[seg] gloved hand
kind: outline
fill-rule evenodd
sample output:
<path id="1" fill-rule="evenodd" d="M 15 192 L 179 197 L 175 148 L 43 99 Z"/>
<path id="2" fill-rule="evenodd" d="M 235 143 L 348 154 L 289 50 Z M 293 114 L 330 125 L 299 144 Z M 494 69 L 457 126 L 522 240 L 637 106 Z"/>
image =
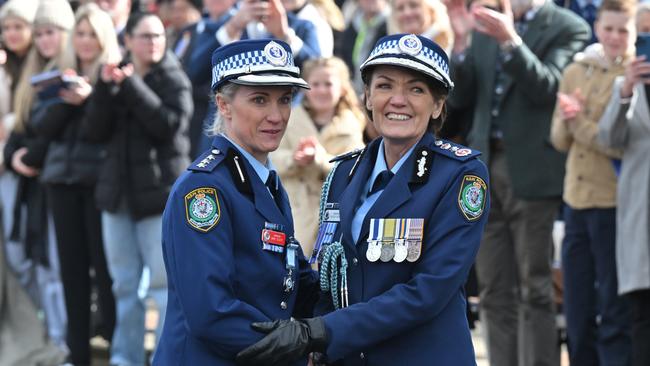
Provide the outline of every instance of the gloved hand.
<path id="1" fill-rule="evenodd" d="M 251 323 L 251 327 L 257 331 L 269 334 L 261 340 L 238 353 L 236 360 L 239 365 L 267 365 L 286 364 L 297 360 L 307 355 L 311 352 L 324 352 L 328 343 L 327 334 L 324 322 L 319 316 L 315 318 L 302 319 L 276 320 L 272 322 Z"/>

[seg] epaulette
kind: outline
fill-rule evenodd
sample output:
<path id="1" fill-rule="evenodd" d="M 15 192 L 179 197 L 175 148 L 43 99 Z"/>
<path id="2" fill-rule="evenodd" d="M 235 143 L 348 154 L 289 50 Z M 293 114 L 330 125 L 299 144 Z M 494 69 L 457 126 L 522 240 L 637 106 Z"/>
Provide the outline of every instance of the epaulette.
<path id="1" fill-rule="evenodd" d="M 224 155 L 219 149 L 213 148 L 210 150 L 205 152 L 198 158 L 189 166 L 188 170 L 200 172 L 210 172 L 214 170 L 223 159 Z"/>
<path id="2" fill-rule="evenodd" d="M 432 151 L 457 160 L 464 161 L 474 158 L 482 154 L 480 151 L 471 149 L 459 144 L 454 143 L 443 139 L 436 139 L 434 143 L 435 148 L 432 149 Z"/>
<path id="3" fill-rule="evenodd" d="M 359 148 L 361 149 L 356 149 L 349 152 L 338 155 L 331 159 L 329 162 L 332 163 L 339 161 L 348 160 L 356 157 L 363 153 L 364 149 L 366 148 Z"/>

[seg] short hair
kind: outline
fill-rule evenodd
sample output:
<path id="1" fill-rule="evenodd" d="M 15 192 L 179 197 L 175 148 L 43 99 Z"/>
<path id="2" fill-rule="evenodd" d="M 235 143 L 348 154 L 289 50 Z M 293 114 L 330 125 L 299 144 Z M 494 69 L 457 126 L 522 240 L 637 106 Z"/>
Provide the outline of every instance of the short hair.
<path id="1" fill-rule="evenodd" d="M 596 16 L 596 19 L 599 19 L 601 15 L 604 11 L 621 12 L 631 17 L 635 17 L 637 4 L 636 0 L 603 0 L 603 1 L 598 9 Z"/>

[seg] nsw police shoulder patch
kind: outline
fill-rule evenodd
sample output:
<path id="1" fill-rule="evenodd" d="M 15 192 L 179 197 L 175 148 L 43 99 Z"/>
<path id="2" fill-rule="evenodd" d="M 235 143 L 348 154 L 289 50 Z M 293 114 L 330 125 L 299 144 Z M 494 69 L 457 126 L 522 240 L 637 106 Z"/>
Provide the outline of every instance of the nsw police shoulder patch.
<path id="1" fill-rule="evenodd" d="M 217 195 L 216 189 L 209 187 L 200 187 L 186 194 L 184 198 L 186 217 L 188 224 L 197 230 L 203 232 L 207 232 L 213 228 L 220 221 L 220 207 Z"/>
<path id="2" fill-rule="evenodd" d="M 458 199 L 458 205 L 461 212 L 468 221 L 476 221 L 481 217 L 484 211 L 487 198 L 487 185 L 483 179 L 475 175 L 465 175 L 462 180 L 460 187 Z"/>

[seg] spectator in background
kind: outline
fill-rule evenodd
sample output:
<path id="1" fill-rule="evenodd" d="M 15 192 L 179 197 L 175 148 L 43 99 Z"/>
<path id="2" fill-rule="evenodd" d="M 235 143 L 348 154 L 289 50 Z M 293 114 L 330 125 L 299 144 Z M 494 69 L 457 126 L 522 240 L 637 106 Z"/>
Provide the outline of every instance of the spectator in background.
<path id="1" fill-rule="evenodd" d="M 49 205 L 52 210 L 58 243 L 68 319 L 67 343 L 70 350 L 68 361 L 76 365 L 90 365 L 91 357 L 89 342 L 91 326 L 91 283 L 90 270 L 94 269 L 94 280 L 97 290 L 104 339 L 111 340 L 115 324 L 115 302 L 111 289 L 112 282 L 108 271 L 103 247 L 100 211 L 95 207 L 94 188 L 105 152 L 102 145 L 89 142 L 81 132 L 83 121 L 91 115 L 96 103 L 92 91 L 98 77 L 101 64 L 119 62 L 121 56 L 111 18 L 95 4 L 91 3 L 79 8 L 75 17 L 71 14 L 65 16 L 74 28 L 70 42 L 64 42 L 63 58 L 55 65 L 67 75 L 79 75 L 75 83 L 62 91 L 59 99 L 42 108 L 39 113 L 35 113 L 30 124 L 36 132 L 50 141 L 40 180 L 46 184 Z M 56 11 L 49 9 L 52 19 L 63 19 L 62 10 Z M 49 1 L 64 10 L 64 0 Z M 38 45 L 38 27 L 36 41 Z"/>
<path id="2" fill-rule="evenodd" d="M 310 60 L 304 64 L 302 74 L 311 88 L 306 92 L 301 105 L 293 108 L 289 122 L 289 127 L 278 149 L 270 154 L 291 201 L 294 219 L 295 236 L 301 244 L 305 256 L 309 258 L 312 252 L 319 223 L 318 213 L 322 186 L 325 178 L 332 167 L 330 159 L 337 155 L 363 146 L 362 133 L 366 120 L 359 107 L 359 102 L 350 82 L 349 73 L 345 64 L 341 59 L 335 57 Z"/>
<path id="3" fill-rule="evenodd" d="M 101 9 L 105 11 L 110 15 L 114 25 L 120 47 L 124 47 L 124 32 L 127 21 L 128 21 L 132 6 L 132 0 L 94 0 Z M 122 49 L 123 55 L 127 50 Z"/>
<path id="4" fill-rule="evenodd" d="M 167 32 L 168 46 L 171 46 L 175 45 L 182 31 L 186 28 L 199 22 L 202 18 L 203 4 L 203 0 L 172 0 L 171 5 L 170 20 L 168 25 L 164 25 Z"/>
<path id="5" fill-rule="evenodd" d="M 298 19 L 302 19 L 313 23 L 319 44 L 322 57 L 331 57 L 333 53 L 334 42 L 333 35 L 333 31 L 327 20 L 321 13 L 317 7 L 308 0 L 282 0 L 283 5 L 287 11 L 295 15 Z"/>
<path id="6" fill-rule="evenodd" d="M 342 33 L 345 28 L 345 21 L 341 10 L 336 4 L 334 0 L 310 0 L 310 3 L 318 10 L 321 15 L 326 21 L 332 30 L 333 34 L 333 48 L 339 42 L 342 35 Z"/>
<path id="7" fill-rule="evenodd" d="M 52 225 L 50 211 L 46 204 L 45 190 L 39 181 L 39 176 L 48 144 L 47 140 L 38 136 L 28 123 L 34 113 L 48 101 L 37 97 L 30 79 L 37 74 L 51 69 L 63 49 L 72 25 L 72 10 L 67 2 L 55 3 L 49 0 L 41 2 L 33 16 L 34 44 L 27 54 L 13 97 L 14 125 L 4 150 L 4 159 L 8 168 L 16 175 L 17 181 L 12 210 L 5 213 L 11 218 L 10 246 L 18 246 L 24 254 L 24 259 L 20 263 L 23 267 L 17 273 L 29 274 L 29 282 L 25 283 L 37 307 L 43 310 L 48 328 L 48 334 L 56 344 L 65 350 L 66 319 L 62 286 L 59 271 L 59 262 L 56 247 L 56 239 Z M 62 5 L 65 6 L 57 15 L 55 20 L 48 15 Z"/>
<path id="8" fill-rule="evenodd" d="M 216 36 L 217 31 L 235 12 L 235 0 L 205 0 L 204 4 L 207 11 L 207 16 L 188 26 L 180 32 L 180 36 L 172 48 L 175 54 L 180 60 L 184 70 L 192 84 L 192 93 L 194 108 L 189 127 L 190 149 L 190 155 L 193 158 L 210 147 L 211 140 L 204 132 L 212 122 L 212 118 L 216 112 L 213 105 L 210 101 L 210 78 L 205 76 L 211 74 L 210 66 L 212 52 L 221 45 Z"/>
<path id="9" fill-rule="evenodd" d="M 593 43 L 597 41 L 596 36 L 594 30 L 594 24 L 597 17 L 597 13 L 603 1 L 604 0 L 553 0 L 558 6 L 566 8 L 572 11 L 585 20 L 589 25 L 592 31 L 592 37 L 590 43 Z"/>
<path id="10" fill-rule="evenodd" d="M 285 9 L 281 0 L 260 1 L 256 0 L 241 0 L 234 13 L 217 32 L 217 39 L 222 46 L 237 40 L 245 39 L 274 38 L 286 41 L 292 49 L 296 66 L 301 67 L 306 60 L 321 57 L 321 48 L 316 29 L 312 22 L 297 17 Z"/>
<path id="11" fill-rule="evenodd" d="M 650 233 L 650 184 L 650 161 L 648 157 L 650 153 L 650 81 L 644 76 L 650 74 L 650 62 L 640 57 L 635 57 L 626 67 L 624 77 L 620 77 L 615 81 L 611 98 L 605 112 L 599 122 L 599 141 L 609 147 L 623 150 L 622 167 L 619 177 L 617 195 L 616 230 L 616 256 L 618 283 L 618 293 L 628 299 L 631 311 L 632 366 L 650 366 L 650 311 Z M 641 4 L 637 13 L 637 28 L 639 32 L 649 25 L 643 21 L 650 8 L 649 4 Z"/>
<path id="12" fill-rule="evenodd" d="M 574 365 L 630 365 L 631 343 L 629 331 L 629 309 L 625 299 L 618 297 L 615 252 L 616 221 L 616 176 L 611 159 L 620 157 L 620 152 L 604 146 L 597 140 L 599 121 L 611 96 L 611 89 L 615 78 L 623 74 L 625 66 L 633 58 L 635 31 L 634 21 L 635 0 L 603 0 L 596 18 L 595 29 L 598 42 L 587 47 L 564 71 L 558 94 L 558 100 L 551 130 L 551 142 L 558 151 L 568 153 L 563 190 L 565 231 L 562 252 L 563 289 L 570 363 Z"/>
<path id="13" fill-rule="evenodd" d="M 391 0 L 391 14 L 388 29 L 389 33 L 405 33 L 418 34 L 431 39 L 439 45 L 449 54 L 451 53 L 451 48 L 453 44 L 453 35 L 446 7 L 440 0 Z"/>
<path id="14" fill-rule="evenodd" d="M 109 64 L 102 67 L 100 79 L 96 84 L 93 99 L 96 103 L 85 120 L 85 128 L 89 138 L 106 143 L 107 151 L 95 191 L 96 202 L 102 213 L 102 226 L 106 256 L 113 283 L 113 292 L 116 299 L 117 319 L 111 350 L 110 364 L 119 365 L 144 365 L 144 304 L 137 294 L 144 266 L 151 272 L 148 294 L 155 301 L 160 315 L 156 335 L 160 335 L 164 319 L 167 300 L 167 283 L 161 248 L 161 217 L 171 187 L 175 180 L 188 165 L 189 143 L 186 136 L 186 130 L 192 111 L 191 86 L 172 52 L 165 52 L 165 30 L 159 18 L 151 13 L 133 13 L 125 28 L 125 44 L 130 54 L 121 65 Z"/>
<path id="15" fill-rule="evenodd" d="M 562 71 L 576 52 L 580 51 L 591 37 L 588 25 L 574 14 L 544 0 L 527 0 L 501 1 L 502 13 L 477 4 L 469 10 L 463 0 L 450 0 L 448 10 L 454 35 L 454 43 L 451 67 L 456 85 L 449 102 L 457 109 L 475 105 L 473 123 L 468 138 L 470 146 L 481 151 L 490 171 L 492 207 L 476 262 L 480 291 L 481 320 L 485 327 L 488 352 L 491 364 L 500 366 L 559 365 L 551 275 L 552 226 L 560 204 L 565 157 L 551 148 L 548 142 L 551 121 Z"/>
<path id="16" fill-rule="evenodd" d="M 387 19 L 390 12 L 390 8 L 385 0 L 358 0 L 358 6 L 350 22 L 344 31 L 339 44 L 335 45 L 335 49 L 334 54 L 344 60 L 348 67 L 352 76 L 353 86 L 359 96 L 363 91 L 363 83 L 359 69 L 362 62 L 367 59 L 371 51 L 379 39 L 387 34 Z"/>
<path id="17" fill-rule="evenodd" d="M 22 243 L 13 242 L 13 244 L 7 242 L 8 234 L 7 230 L 11 228 L 11 224 L 16 188 L 17 176 L 11 172 L 4 172 L 4 166 L 0 166 L 0 209 L 3 220 L 0 224 L 0 340 L 0 365 L 45 364 L 59 364 L 65 355 L 44 336 L 47 331 L 38 315 L 38 310 L 15 275 L 15 265 L 10 265 L 9 259 L 4 255 L 14 249 L 19 250 L 24 255 Z M 4 147 L 5 141 L 13 126 L 12 100 L 24 63 L 32 42 L 32 31 L 31 27 L 38 5 L 36 1 L 15 0 L 4 3 L 0 11 L 0 23 L 4 48 L 0 53 L 0 106 L 0 147 Z M 4 158 L 0 156 L 0 162 Z M 11 245 L 15 248 L 7 247 Z"/>
<path id="18" fill-rule="evenodd" d="M 638 5 L 636 16 L 636 30 L 637 34 L 644 33 L 650 33 L 650 3 L 642 3 Z"/>

